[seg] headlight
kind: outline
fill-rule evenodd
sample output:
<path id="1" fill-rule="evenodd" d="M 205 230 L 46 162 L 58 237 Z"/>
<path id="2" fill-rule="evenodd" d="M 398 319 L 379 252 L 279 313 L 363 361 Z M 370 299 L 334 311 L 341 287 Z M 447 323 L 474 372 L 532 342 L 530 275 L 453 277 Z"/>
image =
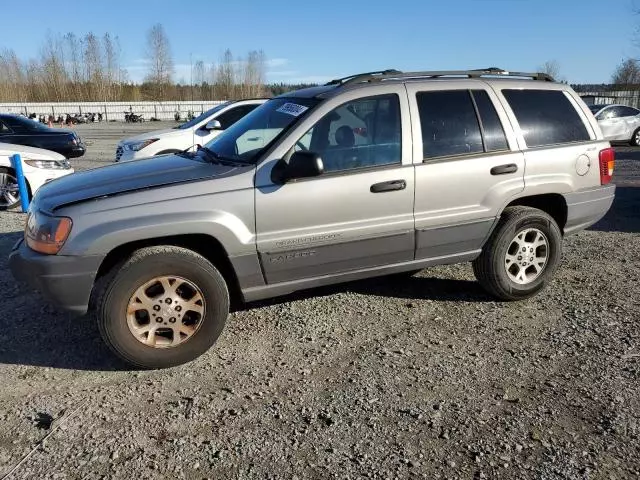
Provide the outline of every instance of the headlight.
<path id="1" fill-rule="evenodd" d="M 57 254 L 63 246 L 68 237 L 72 227 L 72 219 L 65 217 L 53 217 L 46 215 L 39 211 L 35 210 L 29 212 L 25 229 L 25 237 L 27 245 L 33 250 L 40 253 L 52 255 Z"/>
<path id="2" fill-rule="evenodd" d="M 126 143 L 122 146 L 125 150 L 138 151 L 157 141 L 159 139 L 155 138 L 152 138 L 154 139 L 150 139 L 142 141 L 136 142 Z"/>
<path id="3" fill-rule="evenodd" d="M 64 160 L 39 160 L 25 159 L 24 163 L 33 167 L 43 169 L 69 169 L 70 165 L 68 161 Z"/>

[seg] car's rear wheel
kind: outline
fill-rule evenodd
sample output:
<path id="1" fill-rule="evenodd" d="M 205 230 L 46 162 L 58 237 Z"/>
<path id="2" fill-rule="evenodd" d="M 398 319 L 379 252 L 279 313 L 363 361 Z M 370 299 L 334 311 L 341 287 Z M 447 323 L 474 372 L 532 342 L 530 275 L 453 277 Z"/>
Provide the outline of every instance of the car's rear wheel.
<path id="1" fill-rule="evenodd" d="M 99 329 L 105 342 L 117 355 L 131 365 L 142 368 L 162 368 L 179 365 L 195 359 L 210 348 L 222 332 L 229 312 L 229 294 L 224 278 L 210 262 L 195 252 L 183 248 L 170 246 L 157 246 L 138 250 L 128 260 L 100 281 L 96 312 Z"/>
<path id="2" fill-rule="evenodd" d="M 640 146 L 640 128 L 639 128 L 635 130 L 630 141 L 630 144 L 634 146 Z"/>
<path id="3" fill-rule="evenodd" d="M 505 209 L 498 225 L 484 247 L 481 254 L 473 263 L 474 273 L 479 282 L 489 293 L 502 300 L 518 300 L 527 298 L 537 293 L 549 282 L 561 259 L 562 247 L 562 234 L 555 220 L 545 212 L 534 208 L 518 206 Z"/>
<path id="4" fill-rule="evenodd" d="M 7 210 L 17 208 L 20 204 L 20 195 L 16 177 L 14 172 L 6 168 L 0 168 L 0 210 Z"/>

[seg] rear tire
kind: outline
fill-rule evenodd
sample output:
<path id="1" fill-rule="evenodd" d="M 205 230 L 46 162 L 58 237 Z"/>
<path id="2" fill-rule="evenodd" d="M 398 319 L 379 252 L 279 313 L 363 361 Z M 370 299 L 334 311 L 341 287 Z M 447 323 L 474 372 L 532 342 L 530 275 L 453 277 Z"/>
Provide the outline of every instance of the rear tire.
<path id="1" fill-rule="evenodd" d="M 226 283 L 219 271 L 204 257 L 188 249 L 171 246 L 157 246 L 140 249 L 99 282 L 96 306 L 96 315 L 99 330 L 104 341 L 116 355 L 134 367 L 149 369 L 165 368 L 186 363 L 206 352 L 215 342 L 223 330 L 229 311 L 229 295 Z"/>
<path id="2" fill-rule="evenodd" d="M 639 128 L 635 130 L 630 140 L 630 145 L 635 146 L 640 146 L 640 128 Z"/>
<path id="3" fill-rule="evenodd" d="M 560 261 L 562 252 L 562 234 L 554 219 L 543 211 L 529 207 L 518 206 L 505 209 L 497 226 L 484 246 L 481 254 L 473 263 L 474 274 L 479 282 L 486 291 L 499 299 L 509 301 L 525 299 L 534 295 L 545 287 L 550 280 Z"/>

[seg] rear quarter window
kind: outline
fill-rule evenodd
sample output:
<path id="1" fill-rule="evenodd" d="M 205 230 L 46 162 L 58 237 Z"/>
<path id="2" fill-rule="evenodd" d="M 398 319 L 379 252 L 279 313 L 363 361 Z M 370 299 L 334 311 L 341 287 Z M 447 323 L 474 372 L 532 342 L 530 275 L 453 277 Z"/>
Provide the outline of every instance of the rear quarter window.
<path id="1" fill-rule="evenodd" d="M 521 128 L 527 147 L 535 147 L 571 143 L 590 140 L 590 136 L 579 113 L 564 92 L 555 90 L 516 90 L 504 89 L 502 93 L 511 107 Z"/>

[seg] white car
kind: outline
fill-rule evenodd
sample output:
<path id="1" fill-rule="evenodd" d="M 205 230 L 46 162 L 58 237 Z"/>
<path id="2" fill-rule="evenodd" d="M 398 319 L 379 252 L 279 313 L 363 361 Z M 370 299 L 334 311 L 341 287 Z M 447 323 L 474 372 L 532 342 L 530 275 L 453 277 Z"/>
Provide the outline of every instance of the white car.
<path id="1" fill-rule="evenodd" d="M 122 140 L 116 147 L 116 161 L 127 161 L 164 154 L 181 152 L 189 149 L 197 145 L 204 145 L 217 136 L 223 131 L 263 103 L 267 99 L 250 99 L 223 103 L 203 113 L 197 117 L 185 123 L 171 129 L 160 130 L 149 132 Z"/>
<path id="2" fill-rule="evenodd" d="M 610 141 L 621 141 L 628 142 L 636 146 L 640 146 L 640 110 L 629 106 L 612 104 L 614 105 L 588 105 L 594 115 L 606 139 Z"/>
<path id="3" fill-rule="evenodd" d="M 14 208 L 20 205 L 20 198 L 15 171 L 12 166 L 11 157 L 15 154 L 20 154 L 23 170 L 29 191 L 32 196 L 41 186 L 50 181 L 70 174 L 74 172 L 67 159 L 62 155 L 52 151 L 20 145 L 0 143 L 0 210 L 4 210 Z"/>

